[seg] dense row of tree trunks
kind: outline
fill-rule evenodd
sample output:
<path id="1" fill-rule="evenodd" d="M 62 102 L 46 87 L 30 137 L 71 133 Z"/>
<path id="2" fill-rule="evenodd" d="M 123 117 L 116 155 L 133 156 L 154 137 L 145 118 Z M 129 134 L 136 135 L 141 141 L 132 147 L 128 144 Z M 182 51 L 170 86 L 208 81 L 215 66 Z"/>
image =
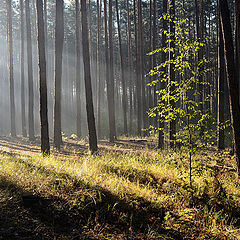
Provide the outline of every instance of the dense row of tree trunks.
<path id="1" fill-rule="evenodd" d="M 89 45 L 88 32 L 87 13 L 86 4 L 86 0 L 81 0 L 81 7 L 82 27 L 82 42 L 83 52 L 84 72 L 85 91 L 86 99 L 87 120 L 88 124 L 89 140 L 90 151 L 93 153 L 96 152 L 98 148 L 97 145 L 97 138 L 95 122 L 93 103 L 92 92 L 91 76 L 90 65 Z"/>
<path id="2" fill-rule="evenodd" d="M 228 0 L 219 0 L 219 5 L 221 25 L 223 37 L 224 47 L 224 53 L 226 68 L 226 74 L 228 83 L 229 93 L 230 110 L 232 123 L 233 127 L 233 134 L 234 146 L 236 155 L 236 159 L 238 171 L 240 174 L 240 120 L 239 122 L 240 116 L 239 96 L 238 81 L 234 57 L 234 47 L 232 33 L 230 16 L 230 12 L 228 6 Z"/>
<path id="3" fill-rule="evenodd" d="M 56 16 L 55 37 L 55 92 L 54 113 L 54 144 L 57 149 L 60 149 L 60 147 L 62 143 L 61 122 L 61 105 L 62 83 L 62 56 L 63 52 L 64 30 L 64 19 L 63 14 L 64 4 L 63 0 L 57 0 L 56 3 Z"/>
<path id="4" fill-rule="evenodd" d="M 29 140 L 34 142 L 35 138 L 34 119 L 34 96 L 33 83 L 33 79 L 32 52 L 32 38 L 31 23 L 30 14 L 29 1 L 25 1 L 25 8 L 26 20 L 27 48 L 27 57 L 28 77 L 28 100 L 29 98 L 28 105 L 28 115 L 29 135 Z"/>
<path id="5" fill-rule="evenodd" d="M 142 136 L 142 129 L 148 128 L 147 107 L 156 106 L 158 101 L 157 90 L 166 88 L 166 84 L 162 83 L 158 87 L 154 86 L 154 92 L 150 88 L 146 92 L 146 66 L 153 68 L 157 65 L 157 59 L 155 54 L 146 62 L 144 55 L 147 48 L 144 44 L 143 29 L 145 22 L 142 18 L 146 18 L 145 4 L 142 0 L 126 1 L 127 17 L 125 22 L 128 47 L 127 52 L 128 68 L 124 62 L 125 58 L 122 31 L 122 26 L 119 1 L 115 0 L 116 5 L 114 9 L 111 1 L 104 0 L 104 20 L 106 79 L 109 128 L 109 139 L 112 143 L 116 138 L 115 101 L 116 109 L 123 110 L 123 131 L 126 136 L 133 129 L 134 112 L 136 116 L 137 134 Z M 55 84 L 54 123 L 54 145 L 59 149 L 62 143 L 61 102 L 62 88 L 64 96 L 71 90 L 71 99 L 65 99 L 64 107 L 70 102 L 72 111 L 77 104 L 77 136 L 82 137 L 81 100 L 82 89 L 81 76 L 82 71 L 81 66 L 81 59 L 83 55 L 82 40 L 88 41 L 88 49 L 85 49 L 85 56 L 89 55 L 89 70 L 88 66 L 88 59 L 84 64 L 84 69 L 91 72 L 85 74 L 87 105 L 91 106 L 88 113 L 89 135 L 92 150 L 96 149 L 94 141 L 96 134 L 94 114 L 92 114 L 93 107 L 91 101 L 97 106 L 98 126 L 99 135 L 101 135 L 101 105 L 104 101 L 104 90 L 103 75 L 101 71 L 101 0 L 97 0 L 97 52 L 96 56 L 97 67 L 93 70 L 94 49 L 93 45 L 95 34 L 90 23 L 93 19 L 91 10 L 93 6 L 89 0 L 86 9 L 86 24 L 88 18 L 87 40 L 86 35 L 82 35 L 79 0 L 75 0 L 76 14 L 76 49 L 75 55 L 76 59 L 76 85 L 75 79 L 70 81 L 69 70 L 66 66 L 67 74 L 63 76 L 70 82 L 62 87 L 62 69 L 64 34 L 64 21 L 63 17 L 64 7 L 64 0 L 57 0 L 56 5 L 55 51 L 55 76 L 53 76 Z M 233 89 L 233 85 L 239 92 L 240 24 L 240 0 L 235 0 L 235 46 L 230 46 L 230 30 L 225 28 L 228 20 L 230 29 L 230 22 L 226 14 L 227 9 L 221 9 L 221 5 L 228 4 L 220 0 L 221 26 L 219 31 L 218 62 L 218 125 L 224 124 L 224 81 L 223 44 L 225 48 L 225 58 L 230 94 L 232 117 L 235 132 L 237 131 L 236 114 L 238 107 L 233 101 L 237 96 L 239 102 L 239 95 Z M 35 41 L 35 27 L 31 28 L 31 22 L 35 22 L 35 13 L 33 13 L 33 21 L 31 21 L 30 6 L 36 9 L 35 4 L 28 6 L 33 2 L 20 0 L 21 28 L 21 50 L 20 54 L 21 72 L 21 102 L 22 132 L 23 136 L 27 136 L 26 122 L 25 95 L 24 50 L 24 1 L 25 4 L 27 52 L 28 84 L 28 112 L 29 140 L 35 140 L 34 119 L 34 86 L 38 84 L 33 79 L 33 65 L 36 47 L 32 45 L 32 36 Z M 46 81 L 53 82 L 48 70 L 54 61 L 48 60 L 47 0 L 36 0 L 38 17 L 38 32 L 40 92 L 41 124 L 47 119 L 47 103 L 42 100 L 47 88 Z M 11 135 L 16 137 L 13 65 L 12 12 L 12 0 L 6 0 L 7 13 L 10 89 L 11 121 Z M 204 7 L 209 2 L 202 0 L 195 0 L 196 30 L 197 40 L 204 41 L 205 33 L 211 35 L 212 24 L 210 11 L 206 16 Z M 175 49 L 175 0 L 162 0 L 163 14 L 167 13 L 167 6 L 169 2 L 170 26 L 164 18 L 160 20 L 163 24 L 161 40 L 163 48 L 167 47 L 165 31 L 171 31 L 169 47 Z M 149 15 L 150 29 L 149 44 L 150 50 L 156 49 L 158 36 L 157 32 L 159 22 L 157 15 L 159 11 L 157 0 L 149 0 Z M 177 126 L 176 121 L 172 120 L 169 126 L 170 146 L 174 147 Z M 204 96 L 210 93 L 210 89 L 201 84 L 197 84 L 198 102 L 202 102 Z M 117 26 L 119 61 L 114 54 L 116 49 L 114 43 L 114 26 Z M 211 51 L 208 45 L 206 53 L 201 48 L 196 62 L 201 62 L 205 54 L 210 59 Z M 224 131 L 219 128 L 218 137 L 218 148 L 224 148 Z M 161 61 L 174 60 L 174 50 L 169 52 L 169 56 L 163 51 Z M 158 148 L 164 148 L 164 136 L 163 131 L 159 131 Z M 169 64 L 169 74 L 172 82 L 176 80 L 173 64 Z M 161 122 L 158 126 L 158 115 L 153 122 L 154 127 L 163 129 L 165 125 Z M 203 65 L 198 65 L 199 81 L 203 80 Z M 131 20 L 134 20 L 134 31 L 135 41 L 132 41 L 132 31 Z M 200 105 L 204 111 L 210 109 L 210 103 Z M 238 153 L 237 141 L 240 141 L 234 132 L 235 147 Z M 42 135 L 48 135 L 45 124 L 40 127 L 46 132 Z M 46 40 L 44 45 L 39 44 L 39 38 Z M 169 104 L 174 108 L 175 104 L 174 100 L 170 100 Z M 211 82 L 211 76 L 207 73 L 207 82 Z M 132 16 L 130 12 L 130 3 L 133 7 Z M 70 60 L 66 59 L 67 65 L 71 65 Z M 119 67 L 114 68 L 115 63 L 119 63 Z M 221 37 L 221 30 L 223 30 L 223 41 Z M 169 90 L 174 92 L 174 85 Z M 43 152 L 48 152 L 48 145 Z M 129 112 L 129 129 L 127 118 Z M 136 77 L 132 74 L 135 69 Z M 182 2 L 183 9 L 186 3 Z M 132 51 L 136 54 L 134 59 Z M 43 33 L 39 31 L 43 27 Z M 44 48 L 45 54 L 41 53 Z"/>
<path id="6" fill-rule="evenodd" d="M 25 45 L 24 41 L 25 37 L 24 32 L 24 11 L 23 0 L 20 0 L 20 5 L 21 23 L 21 70 L 20 68 L 21 74 L 21 106 L 22 132 L 23 137 L 25 137 L 27 136 L 26 125 L 26 120 L 25 101 L 25 74 L 24 70 L 25 56 Z"/>
<path id="7" fill-rule="evenodd" d="M 49 155 L 50 154 L 49 133 L 48 124 L 48 120 L 47 89 L 47 80 L 46 61 L 45 40 L 44 18 L 43 17 L 43 4 L 42 0 L 36 0 L 37 8 L 37 15 L 38 39 L 38 43 L 39 73 L 39 84 L 40 106 L 40 112 L 41 134 L 41 150 L 44 156 L 45 155 Z"/>

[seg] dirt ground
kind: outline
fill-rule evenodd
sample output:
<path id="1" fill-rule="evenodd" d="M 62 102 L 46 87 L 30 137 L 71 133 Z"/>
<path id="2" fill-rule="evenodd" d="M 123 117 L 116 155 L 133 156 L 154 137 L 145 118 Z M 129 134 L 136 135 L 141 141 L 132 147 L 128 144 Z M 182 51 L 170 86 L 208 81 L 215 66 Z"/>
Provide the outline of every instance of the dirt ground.
<path id="1" fill-rule="evenodd" d="M 32 155 L 41 153 L 40 144 L 40 139 L 38 136 L 34 142 L 29 141 L 27 138 L 20 137 L 14 138 L 4 136 L 6 137 L 0 137 L 0 151 L 6 153 L 11 154 L 15 154 Z M 147 148 L 153 148 L 156 146 L 156 142 L 154 140 L 138 139 L 125 139 L 117 140 L 113 143 L 111 143 L 107 140 L 99 140 L 98 143 L 99 151 L 115 151 L 120 152 L 125 151 L 123 152 L 130 151 L 143 151 Z M 88 142 L 85 140 L 80 140 L 68 138 L 63 139 L 63 144 L 60 151 L 58 152 L 53 148 L 53 144 L 52 140 L 50 141 L 52 153 L 54 154 L 73 155 L 82 155 L 88 151 Z"/>

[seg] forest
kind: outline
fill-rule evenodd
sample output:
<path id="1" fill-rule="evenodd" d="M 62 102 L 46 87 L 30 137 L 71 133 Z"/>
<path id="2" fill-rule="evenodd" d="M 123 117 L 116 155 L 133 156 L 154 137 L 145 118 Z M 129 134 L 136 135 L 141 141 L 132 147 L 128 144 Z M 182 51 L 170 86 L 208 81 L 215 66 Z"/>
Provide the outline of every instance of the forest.
<path id="1" fill-rule="evenodd" d="M 0 212 L 0 240 L 46 240 L 117 239 L 121 240 L 154 239 L 163 240 L 178 239 L 240 240 L 240 50 L 240 0 L 1 0 L 0 5 Z"/>

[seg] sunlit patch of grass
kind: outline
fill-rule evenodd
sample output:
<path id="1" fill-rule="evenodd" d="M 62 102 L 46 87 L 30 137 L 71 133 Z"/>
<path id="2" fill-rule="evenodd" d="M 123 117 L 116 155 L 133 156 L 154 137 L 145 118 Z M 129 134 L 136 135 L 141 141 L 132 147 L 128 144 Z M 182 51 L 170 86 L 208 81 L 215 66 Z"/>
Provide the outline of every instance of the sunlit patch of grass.
<path id="1" fill-rule="evenodd" d="M 102 204 L 107 201 L 104 211 L 112 213 L 119 221 L 126 222 L 131 229 L 132 215 L 123 208 L 118 206 L 122 201 L 135 211 L 150 211 L 148 218 L 148 228 L 145 233 L 152 236 L 152 240 L 157 236 L 153 229 L 158 228 L 172 229 L 195 239 L 203 239 L 204 235 L 208 239 L 216 239 L 215 237 L 227 236 L 230 240 L 239 234 L 238 229 L 234 227 L 238 214 L 240 192 L 239 188 L 240 184 L 235 172 L 227 172 L 215 171 L 212 167 L 220 162 L 220 157 L 211 153 L 200 153 L 193 157 L 194 176 L 193 189 L 189 187 L 189 164 L 186 152 L 160 151 L 152 149 L 146 149 L 146 151 L 129 151 L 125 152 L 109 151 L 101 152 L 96 155 L 85 154 L 80 156 L 65 156 L 61 155 L 45 157 L 40 155 L 30 156 L 21 155 L 11 156 L 4 154 L 0 154 L 0 175 L 23 190 L 33 192 L 47 198 L 55 197 L 63 199 L 68 202 L 69 206 L 86 209 L 89 203 L 95 205 Z M 164 216 L 159 216 L 160 209 L 164 209 Z M 234 164 L 229 163 L 234 169 Z M 229 215 L 227 211 L 232 211 Z"/>

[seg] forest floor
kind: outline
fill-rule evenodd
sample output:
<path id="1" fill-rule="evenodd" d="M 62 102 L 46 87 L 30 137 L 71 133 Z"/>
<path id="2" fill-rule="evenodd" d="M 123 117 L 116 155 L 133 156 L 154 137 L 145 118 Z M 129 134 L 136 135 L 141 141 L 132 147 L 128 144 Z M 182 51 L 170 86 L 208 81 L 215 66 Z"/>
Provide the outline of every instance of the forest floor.
<path id="1" fill-rule="evenodd" d="M 87 143 L 83 140 L 69 139 L 65 138 L 62 150 L 58 152 L 53 150 L 50 157 L 41 157 L 38 138 L 34 144 L 23 138 L 0 137 L 0 239 L 6 240 L 41 239 L 56 239 L 60 240 L 85 239 L 206 239 L 240 239 L 240 181 L 236 173 L 234 159 L 227 150 L 219 152 L 214 148 L 203 149 L 193 156 L 193 181 L 191 187 L 189 183 L 189 166 L 188 153 L 182 150 L 170 151 L 160 151 L 154 148 L 156 142 L 152 139 L 121 139 L 112 144 L 105 140 L 99 141 L 99 152 L 95 155 L 90 155 Z"/>

